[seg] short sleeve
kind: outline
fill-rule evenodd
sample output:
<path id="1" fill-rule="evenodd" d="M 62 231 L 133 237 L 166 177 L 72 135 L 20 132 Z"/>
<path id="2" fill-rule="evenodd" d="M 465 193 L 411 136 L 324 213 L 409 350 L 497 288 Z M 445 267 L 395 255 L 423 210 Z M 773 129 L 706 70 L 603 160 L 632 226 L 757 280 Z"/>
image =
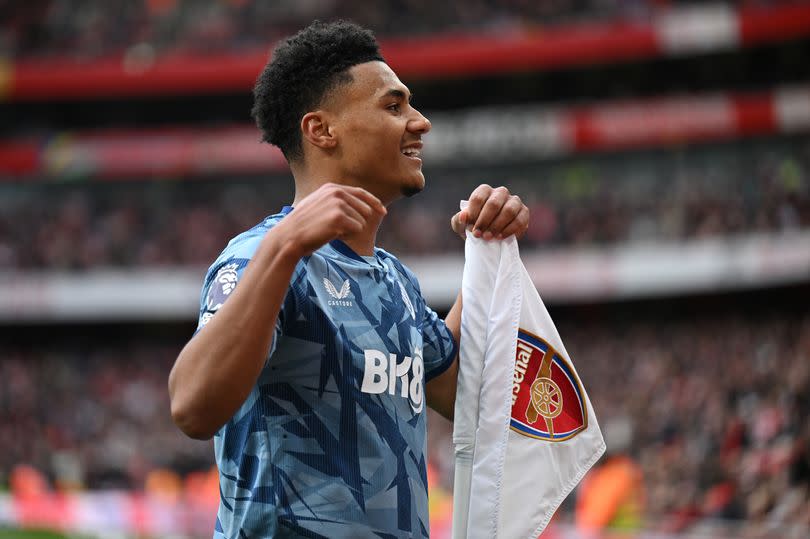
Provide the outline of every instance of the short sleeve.
<path id="1" fill-rule="evenodd" d="M 443 320 L 431 309 L 425 304 L 423 314 L 423 324 L 422 328 L 423 338 L 423 358 L 426 375 L 426 381 L 433 379 L 447 370 L 453 362 L 457 354 L 457 344 L 452 333 Z"/>
<path id="2" fill-rule="evenodd" d="M 250 260 L 243 258 L 229 258 L 224 261 L 217 263 L 209 269 L 201 292 L 198 322 L 195 335 L 206 325 L 207 325 L 233 293 L 237 286 Z M 282 312 L 275 323 L 274 335 L 268 357 L 272 355 L 281 332 Z"/>

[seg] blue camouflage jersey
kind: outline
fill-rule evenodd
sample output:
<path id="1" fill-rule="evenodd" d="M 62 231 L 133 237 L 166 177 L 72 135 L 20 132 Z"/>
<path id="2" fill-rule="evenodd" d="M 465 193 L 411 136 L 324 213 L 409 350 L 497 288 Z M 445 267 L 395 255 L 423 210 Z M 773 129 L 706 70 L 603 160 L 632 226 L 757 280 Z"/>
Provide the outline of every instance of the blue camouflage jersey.
<path id="1" fill-rule="evenodd" d="M 456 355 L 456 342 L 442 320 L 425 304 L 416 277 L 392 255 L 378 248 L 373 256 L 359 256 L 337 239 L 297 263 L 275 329 L 273 344 L 258 380 L 244 404 L 215 436 L 215 453 L 220 475 L 220 503 L 213 538 L 405 538 L 429 536 L 426 461 L 425 382 L 447 370 Z M 199 330 L 212 318 L 234 289 L 265 234 L 292 209 L 288 207 L 232 240 L 208 271 L 201 296 Z"/>

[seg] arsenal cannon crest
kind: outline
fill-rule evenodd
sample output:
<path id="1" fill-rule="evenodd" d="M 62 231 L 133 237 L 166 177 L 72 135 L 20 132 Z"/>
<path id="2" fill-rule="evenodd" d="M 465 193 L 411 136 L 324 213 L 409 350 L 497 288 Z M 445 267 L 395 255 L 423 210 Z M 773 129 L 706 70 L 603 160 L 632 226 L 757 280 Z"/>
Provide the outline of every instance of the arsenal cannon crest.
<path id="1" fill-rule="evenodd" d="M 516 351 L 512 396 L 511 429 L 519 433 L 531 437 L 556 442 L 570 439 L 587 427 L 587 410 L 583 395 L 581 384 L 567 360 L 557 351 L 541 338 L 519 329 Z"/>

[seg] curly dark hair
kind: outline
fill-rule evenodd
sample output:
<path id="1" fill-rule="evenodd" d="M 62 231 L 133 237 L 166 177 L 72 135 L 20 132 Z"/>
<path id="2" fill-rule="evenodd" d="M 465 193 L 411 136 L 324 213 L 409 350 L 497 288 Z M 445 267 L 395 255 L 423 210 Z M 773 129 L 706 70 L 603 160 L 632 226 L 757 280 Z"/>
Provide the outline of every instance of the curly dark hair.
<path id="1" fill-rule="evenodd" d="M 315 22 L 279 44 L 274 51 L 272 58 L 258 78 L 254 90 L 254 104 L 251 113 L 262 133 L 262 140 L 278 146 L 290 162 L 303 157 L 301 132 L 299 126 L 301 118 L 308 112 L 318 107 L 327 93 L 339 86 L 353 81 L 347 70 L 352 66 L 371 61 L 384 61 L 373 33 L 351 22 L 340 20 L 332 23 Z"/>

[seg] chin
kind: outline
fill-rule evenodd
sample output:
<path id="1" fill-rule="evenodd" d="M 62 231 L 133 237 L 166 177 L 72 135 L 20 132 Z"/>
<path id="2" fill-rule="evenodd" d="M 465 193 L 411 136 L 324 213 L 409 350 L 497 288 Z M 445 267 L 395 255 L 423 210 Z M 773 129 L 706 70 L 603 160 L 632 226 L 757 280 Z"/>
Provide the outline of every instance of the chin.
<path id="1" fill-rule="evenodd" d="M 419 193 L 423 190 L 424 186 L 417 186 L 404 186 L 401 192 L 404 197 L 411 197 Z"/>
<path id="2" fill-rule="evenodd" d="M 403 185 L 401 189 L 401 194 L 405 197 L 411 197 L 419 193 L 424 189 L 425 185 L 425 181 L 424 176 L 420 174 L 418 178 L 414 181 L 407 185 Z"/>

